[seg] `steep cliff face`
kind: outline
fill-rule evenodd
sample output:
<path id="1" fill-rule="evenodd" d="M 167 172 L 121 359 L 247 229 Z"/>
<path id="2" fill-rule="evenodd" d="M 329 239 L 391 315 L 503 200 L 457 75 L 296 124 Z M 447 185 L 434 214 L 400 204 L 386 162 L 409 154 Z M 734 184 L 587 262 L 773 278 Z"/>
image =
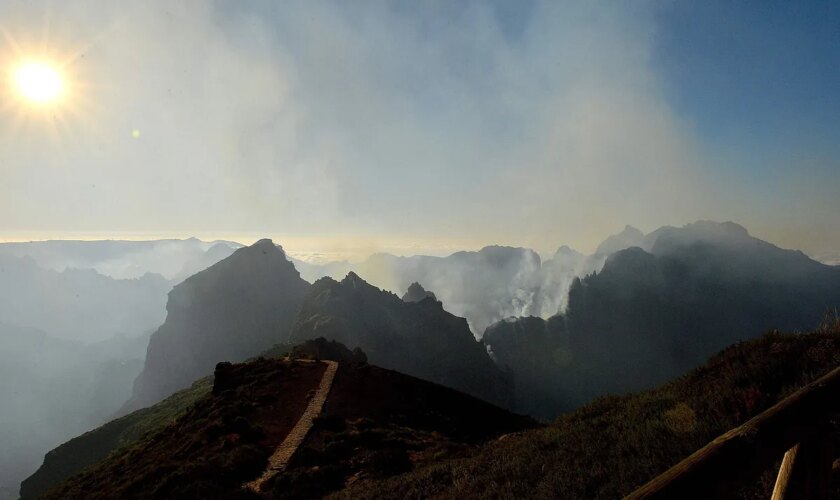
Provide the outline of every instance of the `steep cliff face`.
<path id="1" fill-rule="evenodd" d="M 325 277 L 315 283 L 301 309 L 298 321 L 290 334 L 290 343 L 297 343 L 319 337 L 340 342 L 351 348 L 360 347 L 367 355 L 370 363 L 395 370 L 460 390 L 483 399 L 509 407 L 512 395 L 510 380 L 490 359 L 483 345 L 475 340 L 464 318 L 457 317 L 445 311 L 440 303 L 432 300 L 405 302 L 395 295 L 372 286 L 351 272 L 340 282 Z"/>
<path id="2" fill-rule="evenodd" d="M 536 317 L 511 318 L 492 325 L 486 330 L 482 339 L 497 365 L 511 372 L 513 376 L 515 389 L 513 410 L 547 420 L 553 419 L 561 412 L 571 408 L 565 387 L 574 377 L 571 370 L 572 356 L 564 318 L 558 315 L 546 320 Z"/>
<path id="3" fill-rule="evenodd" d="M 269 240 L 262 240 L 249 247 L 239 249 L 229 257 L 177 285 L 169 295 L 166 321 L 151 337 L 144 369 L 135 384 L 134 395 L 126 409 L 131 410 L 157 402 L 175 391 L 186 387 L 195 380 L 210 373 L 218 361 L 240 361 L 259 353 L 287 337 L 289 328 L 293 324 L 302 301 L 310 286 L 299 275 L 283 251 Z"/>

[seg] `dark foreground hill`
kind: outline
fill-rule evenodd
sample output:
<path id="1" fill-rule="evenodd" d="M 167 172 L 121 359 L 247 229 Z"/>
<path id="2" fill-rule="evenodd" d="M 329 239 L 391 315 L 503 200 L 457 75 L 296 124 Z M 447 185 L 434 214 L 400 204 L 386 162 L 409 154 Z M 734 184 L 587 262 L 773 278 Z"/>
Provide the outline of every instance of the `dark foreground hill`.
<path id="1" fill-rule="evenodd" d="M 169 294 L 166 321 L 150 338 L 144 369 L 135 384 L 133 396 L 125 410 L 134 410 L 154 403 L 210 373 L 218 361 L 241 361 L 260 353 L 285 336 L 296 317 L 300 305 L 310 285 L 301 278 L 283 251 L 270 240 L 261 240 L 251 246 L 239 249 L 229 257 L 177 285 Z"/>
<path id="2" fill-rule="evenodd" d="M 202 396 L 173 422 L 112 453 L 109 457 L 50 490 L 44 498 L 246 498 L 254 495 L 240 488 L 243 483 L 259 476 L 265 470 L 268 457 L 296 423 L 325 370 L 323 363 L 261 358 L 248 363 L 225 366 L 223 378 L 217 376 L 213 391 Z M 266 487 L 268 492 L 275 490 L 296 495 L 321 495 L 361 479 L 387 477 L 445 457 L 463 456 L 478 444 L 499 435 L 536 426 L 532 420 L 512 414 L 462 393 L 371 365 L 341 362 L 323 412 L 287 471 Z"/>
<path id="3" fill-rule="evenodd" d="M 337 497 L 350 499 L 461 498 L 583 498 L 612 499 L 624 496 L 698 449 L 717 436 L 747 420 L 840 364 L 840 323 L 835 320 L 831 326 L 812 334 L 771 334 L 729 347 L 690 373 L 656 389 L 619 397 L 604 397 L 559 418 L 550 425 L 489 443 L 473 456 L 436 463 L 384 481 L 364 480 L 344 488 Z M 778 467 L 765 472 L 759 481 L 746 487 L 740 494 L 740 498 L 769 498 Z M 840 444 L 840 433 L 835 431 L 833 439 Z M 835 490 L 833 498 L 840 498 L 840 490 Z"/>

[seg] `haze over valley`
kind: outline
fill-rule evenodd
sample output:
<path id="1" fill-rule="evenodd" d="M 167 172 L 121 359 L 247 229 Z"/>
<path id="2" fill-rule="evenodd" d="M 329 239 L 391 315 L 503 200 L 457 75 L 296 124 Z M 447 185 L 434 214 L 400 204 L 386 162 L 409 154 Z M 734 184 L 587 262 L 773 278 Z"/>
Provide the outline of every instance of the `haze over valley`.
<path id="1" fill-rule="evenodd" d="M 630 226 L 605 239 L 589 257 L 564 246 L 545 262 L 531 249 L 496 246 L 439 257 L 375 254 L 362 261 L 313 264 L 291 259 L 269 239 L 248 247 L 228 242 L 204 243 L 197 240 L 138 242 L 50 242 L 2 245 L 4 282 L 3 367 L 11 374 L 1 396 L 8 402 L 2 432 L 9 481 L 21 480 L 35 469 L 46 451 L 109 419 L 155 403 L 211 373 L 218 359 L 242 361 L 276 346 L 322 337 L 364 350 L 370 362 L 452 387 L 517 411 L 548 419 L 600 395 L 648 388 L 697 364 L 718 349 L 775 328 L 804 330 L 816 327 L 825 309 L 840 300 L 840 269 L 814 261 L 800 252 L 784 250 L 752 237 L 738 224 L 702 221 L 681 228 L 663 227 L 646 235 Z M 109 268 L 140 277 L 116 278 L 102 273 Z M 30 419 L 32 414 L 62 417 L 48 422 Z M 179 284 L 176 279 L 186 269 L 198 270 Z M 169 270 L 169 278 L 151 271 Z M 537 369 L 530 360 L 543 359 Z M 622 337 L 630 343 L 617 348 Z M 597 344 L 607 339 L 612 348 Z"/>

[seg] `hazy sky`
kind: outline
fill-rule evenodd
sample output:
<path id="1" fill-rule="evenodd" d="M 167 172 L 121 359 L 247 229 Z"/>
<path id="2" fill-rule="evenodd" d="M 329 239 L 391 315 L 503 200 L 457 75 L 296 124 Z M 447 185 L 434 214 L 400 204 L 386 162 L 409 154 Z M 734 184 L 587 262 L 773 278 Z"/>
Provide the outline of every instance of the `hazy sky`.
<path id="1" fill-rule="evenodd" d="M 0 65 L 5 79 L 0 104 L 0 239 L 189 236 L 247 241 L 266 235 L 285 245 L 314 249 L 459 249 L 494 243 L 522 245 L 549 251 L 564 243 L 589 252 L 604 236 L 631 224 L 648 231 L 664 224 L 680 225 L 700 218 L 739 221 L 761 238 L 814 253 L 840 249 L 840 2 L 761 2 L 397 2 L 90 0 L 57 2 L 0 0 Z M 45 107 L 20 99 L 10 77 L 24 58 L 59 61 L 68 84 L 64 97 Z"/>

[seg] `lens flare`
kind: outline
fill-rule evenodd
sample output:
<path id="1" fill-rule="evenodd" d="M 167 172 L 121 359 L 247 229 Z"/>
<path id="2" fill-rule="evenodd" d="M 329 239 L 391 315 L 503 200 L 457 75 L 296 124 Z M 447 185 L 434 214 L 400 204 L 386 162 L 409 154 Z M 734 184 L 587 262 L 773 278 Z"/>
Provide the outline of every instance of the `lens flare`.
<path id="1" fill-rule="evenodd" d="M 14 73 L 14 79 L 16 87 L 20 95 L 31 102 L 38 104 L 47 104 L 58 100 L 61 96 L 64 90 L 64 83 L 61 74 L 53 67 L 47 63 L 39 62 L 27 62 L 20 66 Z"/>

